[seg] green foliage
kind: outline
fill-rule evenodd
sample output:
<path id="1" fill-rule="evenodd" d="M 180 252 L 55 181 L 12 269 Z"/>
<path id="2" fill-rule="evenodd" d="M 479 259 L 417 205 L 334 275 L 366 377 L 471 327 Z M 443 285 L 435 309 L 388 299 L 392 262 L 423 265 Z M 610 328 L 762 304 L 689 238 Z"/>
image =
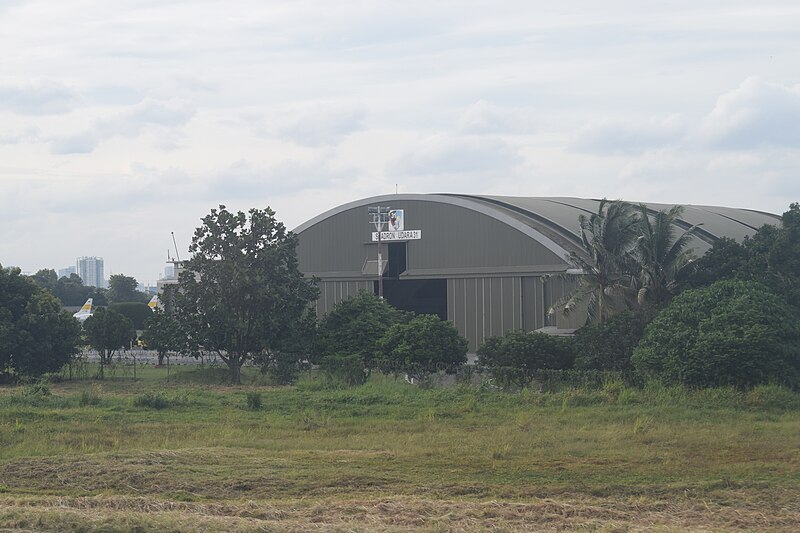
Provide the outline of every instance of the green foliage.
<path id="1" fill-rule="evenodd" d="M 112 305 L 124 302 L 131 302 L 146 303 L 149 299 L 145 293 L 137 290 L 138 283 L 135 278 L 121 274 L 114 274 L 109 277 L 107 296 Z"/>
<path id="2" fill-rule="evenodd" d="M 248 391 L 245 398 L 246 400 L 246 405 L 247 409 L 252 410 L 262 410 L 263 401 L 261 393 L 254 391 Z"/>
<path id="3" fill-rule="evenodd" d="M 92 406 L 99 405 L 101 401 L 101 389 L 98 385 L 94 384 L 92 386 L 84 388 L 80 392 L 78 396 L 78 404 L 83 407 L 86 406 Z"/>
<path id="4" fill-rule="evenodd" d="M 137 396 L 133 400 L 134 407 L 139 407 L 157 409 L 164 409 L 170 406 L 170 402 L 163 392 L 155 392 L 149 391 L 145 393 Z"/>
<path id="5" fill-rule="evenodd" d="M 345 354 L 335 354 L 333 355 L 326 355 L 321 362 L 320 367 L 324 372 L 329 384 L 341 384 L 348 387 L 362 385 L 366 382 L 368 375 L 364 367 L 363 359 L 359 355 Z"/>
<path id="6" fill-rule="evenodd" d="M 419 378 L 427 374 L 439 371 L 454 373 L 467 361 L 466 354 L 468 346 L 467 340 L 461 337 L 454 325 L 448 321 L 444 321 L 434 315 L 420 315 L 405 323 L 395 323 L 378 342 L 378 350 L 380 354 L 380 365 L 382 370 L 396 373 L 403 372 L 412 377 Z"/>
<path id="7" fill-rule="evenodd" d="M 339 354 L 349 354 L 357 356 L 362 360 L 362 368 L 373 369 L 377 366 L 375 358 L 378 342 L 393 324 L 408 322 L 410 315 L 393 307 L 389 303 L 366 291 L 361 291 L 354 296 L 338 303 L 319 323 L 317 351 L 321 358 Z"/>
<path id="8" fill-rule="evenodd" d="M 584 254 L 571 253 L 569 258 L 574 267 L 583 272 L 578 279 L 578 285 L 573 293 L 556 303 L 550 311 L 563 313 L 567 315 L 574 312 L 583 304 L 587 305 L 589 321 L 603 322 L 619 311 L 628 308 L 631 296 L 628 291 L 633 267 L 631 260 L 631 254 L 637 235 L 638 217 L 634 205 L 621 201 L 609 201 L 604 199 L 599 203 L 598 212 L 587 217 L 582 214 L 579 219 Z"/>
<path id="9" fill-rule="evenodd" d="M 646 205 L 639 205 L 640 212 L 635 252 L 636 260 L 641 269 L 640 278 L 641 288 L 638 295 L 639 303 L 646 303 L 658 307 L 665 305 L 678 291 L 678 278 L 680 271 L 686 267 L 692 257 L 692 250 L 686 248 L 698 226 L 694 226 L 684 231 L 679 237 L 674 236 L 675 223 L 680 217 L 684 210 L 683 206 L 676 205 L 668 210 L 661 210 L 650 217 Z"/>
<path id="10" fill-rule="evenodd" d="M 651 309 L 643 309 L 637 312 L 629 311 L 618 314 L 604 323 L 587 325 L 577 331 L 573 340 L 573 347 L 575 355 L 575 368 L 581 370 L 591 369 L 596 370 L 619 371 L 627 373 L 632 370 L 631 358 L 634 350 L 643 336 L 645 327 L 653 319 L 654 313 Z"/>
<path id="11" fill-rule="evenodd" d="M 99 308 L 85 321 L 83 326 L 88 344 L 99 352 L 102 364 L 110 364 L 115 351 L 128 346 L 134 335 L 133 325 L 129 319 L 113 309 L 107 308 Z"/>
<path id="12" fill-rule="evenodd" d="M 680 295 L 647 326 L 644 336 L 634 352 L 633 361 L 636 372 L 643 380 L 654 379 L 669 384 L 681 384 L 704 387 L 728 385 L 744 387 L 765 383 L 780 383 L 795 387 L 800 385 L 800 313 L 781 300 L 762 284 L 750 281 L 722 280 L 706 288 L 686 291 Z"/>
<path id="13" fill-rule="evenodd" d="M 0 376 L 13 373 L 28 377 L 37 377 L 49 372 L 55 372 L 61 369 L 77 351 L 80 338 L 80 327 L 77 321 L 68 313 L 62 311 L 60 303 L 50 292 L 39 288 L 30 278 L 20 275 L 19 269 L 4 269 L 0 264 Z"/>
<path id="14" fill-rule="evenodd" d="M 707 286 L 721 279 L 732 279 L 751 280 L 761 282 L 791 305 L 800 308 L 800 204 L 794 202 L 783 215 L 781 227 L 765 225 L 752 236 L 739 243 L 729 239 L 721 239 L 702 257 L 691 264 L 684 274 L 682 280 L 687 286 L 695 288 Z"/>
<path id="15" fill-rule="evenodd" d="M 537 371 L 566 369 L 571 367 L 573 362 L 572 348 L 569 339 L 537 332 L 529 333 L 522 330 L 513 330 L 500 337 L 489 337 L 478 349 L 478 364 L 489 371 L 493 378 L 501 385 L 507 387 L 524 387 L 536 376 Z"/>
<path id="16" fill-rule="evenodd" d="M 54 292 L 57 284 L 58 278 L 57 273 L 51 269 L 41 269 L 34 274 L 31 278 L 38 287 Z"/>
<path id="17" fill-rule="evenodd" d="M 308 367 L 314 350 L 316 331 L 316 318 L 313 309 L 308 309 L 300 319 L 288 325 L 284 333 L 277 341 L 271 350 L 254 355 L 253 359 L 255 363 L 261 367 L 262 373 L 267 374 L 274 385 L 286 385 L 294 383 L 297 379 L 300 371 Z"/>
<path id="18" fill-rule="evenodd" d="M 179 280 L 180 289 L 175 295 L 175 312 L 189 337 L 206 350 L 216 353 L 230 368 L 232 383 L 241 383 L 241 365 L 257 354 L 269 351 L 290 331 L 290 325 L 301 319 L 309 304 L 317 297 L 318 292 L 312 280 L 306 280 L 298 269 L 296 253 L 297 237 L 287 230 L 270 208 L 233 213 L 221 206 L 203 218 L 203 225 L 196 229 L 189 251 L 193 254 Z"/>
<path id="19" fill-rule="evenodd" d="M 112 303 L 109 308 L 121 314 L 130 320 L 135 330 L 142 330 L 145 328 L 144 323 L 153 313 L 146 303 L 128 301 Z"/>
<path id="20" fill-rule="evenodd" d="M 147 307 L 148 316 L 144 321 L 144 330 L 142 334 L 142 339 L 148 348 L 154 350 L 158 353 L 158 364 L 163 365 L 164 357 L 170 352 L 176 352 L 185 348 L 187 337 L 182 328 L 182 323 L 172 315 L 158 308 L 152 311 Z"/>

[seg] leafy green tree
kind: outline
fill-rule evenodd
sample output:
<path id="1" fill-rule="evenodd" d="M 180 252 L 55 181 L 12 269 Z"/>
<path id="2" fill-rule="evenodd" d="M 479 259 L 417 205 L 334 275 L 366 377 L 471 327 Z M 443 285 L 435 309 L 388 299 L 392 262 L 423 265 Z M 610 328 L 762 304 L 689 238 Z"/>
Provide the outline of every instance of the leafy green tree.
<path id="1" fill-rule="evenodd" d="M 598 212 L 588 217 L 581 215 L 579 219 L 583 249 L 581 254 L 572 252 L 569 257 L 571 264 L 582 272 L 578 277 L 576 289 L 564 299 L 558 301 L 551 309 L 551 313 L 559 312 L 568 315 L 584 305 L 588 306 L 588 321 L 603 322 L 617 312 L 630 307 L 632 273 L 638 271 L 632 255 L 638 233 L 639 217 L 633 205 L 622 201 L 609 201 L 604 199 L 599 203 Z"/>
<path id="2" fill-rule="evenodd" d="M 496 380 L 507 386 L 527 386 L 539 370 L 557 370 L 570 368 L 574 360 L 569 340 L 565 338 L 538 332 L 529 333 L 522 330 L 512 330 L 502 336 L 490 337 L 478 348 L 478 365 L 487 369 Z"/>
<path id="3" fill-rule="evenodd" d="M 427 374 L 439 371 L 454 373 L 467 361 L 468 342 L 458 332 L 453 324 L 434 315 L 420 315 L 405 323 L 396 323 L 389 328 L 378 343 L 378 351 L 380 355 L 381 366 L 385 371 L 405 373 L 414 378 L 419 378 Z"/>
<path id="4" fill-rule="evenodd" d="M 295 382 L 301 370 L 309 367 L 315 345 L 316 333 L 317 326 L 315 312 L 309 307 L 300 319 L 288 325 L 286 331 L 277 340 L 270 350 L 254 355 L 254 362 L 260 366 L 263 373 L 267 374 L 274 384 L 287 385 Z"/>
<path id="5" fill-rule="evenodd" d="M 686 249 L 698 227 L 694 225 L 675 238 L 675 224 L 684 210 L 683 206 L 674 206 L 668 210 L 662 210 L 650 217 L 646 205 L 640 205 L 639 228 L 635 251 L 636 260 L 641 268 L 641 288 L 639 292 L 639 303 L 648 303 L 656 307 L 660 307 L 667 303 L 677 291 L 678 274 L 693 258 L 692 250 Z"/>
<path id="6" fill-rule="evenodd" d="M 28 376 L 39 376 L 44 373 L 58 371 L 76 353 L 80 338 L 80 325 L 70 314 L 63 312 L 57 299 L 48 292 L 37 287 L 33 280 L 21 275 L 18 268 L 4 269 L 0 264 L 0 375 L 12 373 Z"/>
<path id="7" fill-rule="evenodd" d="M 788 305 L 761 283 L 737 280 L 723 280 L 704 288 L 685 291 L 679 295 L 647 326 L 644 336 L 632 355 L 635 372 L 645 379 L 654 379 L 670 384 L 683 384 L 691 386 L 712 386 L 731 385 L 742 387 L 773 382 L 796 387 L 800 384 L 800 312 Z"/>
<path id="8" fill-rule="evenodd" d="M 55 290 L 58 278 L 57 273 L 51 269 L 41 269 L 35 273 L 32 277 L 33 280 L 40 288 L 55 292 Z"/>
<path id="9" fill-rule="evenodd" d="M 359 291 L 356 295 L 340 302 L 320 321 L 318 332 L 318 352 L 321 357 L 348 355 L 358 357 L 362 362 L 362 368 L 370 370 L 376 367 L 375 357 L 379 341 L 393 324 L 410 321 L 410 314 L 399 310 L 367 291 Z"/>
<path id="10" fill-rule="evenodd" d="M 274 211 L 269 208 L 233 213 L 221 206 L 202 219 L 203 225 L 195 231 L 190 249 L 193 254 L 179 280 L 180 289 L 175 296 L 176 315 L 182 322 L 188 335 L 206 350 L 214 352 L 229 366 L 232 383 L 241 383 L 241 366 L 256 355 L 270 351 L 286 333 L 292 323 L 301 319 L 310 302 L 316 299 L 318 292 L 313 280 L 306 280 L 298 269 L 296 251 L 297 237 L 276 220 Z"/>
<path id="11" fill-rule="evenodd" d="M 118 312 L 130 320 L 135 330 L 144 330 L 144 321 L 150 317 L 153 312 L 148 305 L 142 302 L 129 302 L 119 302 L 113 303 L 108 307 Z"/>
<path id="12" fill-rule="evenodd" d="M 783 215 L 781 226 L 766 225 L 760 228 L 752 237 L 746 238 L 740 244 L 727 238 L 716 241 L 711 250 L 689 265 L 682 274 L 681 280 L 684 285 L 693 288 L 705 287 L 721 279 L 736 279 L 757 281 L 766 285 L 776 294 L 795 307 L 800 307 L 800 204 L 794 202 Z"/>
<path id="13" fill-rule="evenodd" d="M 130 320 L 115 310 L 101 307 L 95 310 L 93 314 L 84 322 L 83 326 L 88 344 L 99 353 L 101 361 L 101 373 L 103 365 L 111 363 L 114 353 L 118 350 L 128 346 L 134 335 L 134 328 Z"/>
<path id="14" fill-rule="evenodd" d="M 55 296 L 61 301 L 64 306 L 80 306 L 86 301 L 89 296 L 90 288 L 84 286 L 82 279 L 76 274 L 72 274 L 67 277 L 62 277 L 57 280 L 54 292 Z M 96 305 L 100 305 L 98 302 Z"/>
<path id="15" fill-rule="evenodd" d="M 573 339 L 573 348 L 575 356 L 575 369 L 586 370 L 620 371 L 626 373 L 632 372 L 632 354 L 644 334 L 645 328 L 655 315 L 651 307 L 634 311 L 626 311 L 618 314 L 601 324 L 590 324 L 578 329 Z"/>
<path id="16" fill-rule="evenodd" d="M 109 281 L 109 286 L 107 294 L 108 298 L 111 303 L 129 302 L 137 302 L 146 303 L 148 299 L 147 295 L 142 292 L 137 290 L 138 283 L 135 278 L 121 274 L 115 274 L 110 276 Z"/>
<path id="17" fill-rule="evenodd" d="M 169 352 L 176 352 L 182 350 L 186 344 L 186 335 L 183 330 L 180 323 L 175 317 L 158 308 L 153 311 L 148 310 L 151 316 L 144 320 L 144 330 L 142 334 L 142 338 L 148 348 L 156 351 L 158 355 L 158 365 L 163 365 L 164 359 Z"/>

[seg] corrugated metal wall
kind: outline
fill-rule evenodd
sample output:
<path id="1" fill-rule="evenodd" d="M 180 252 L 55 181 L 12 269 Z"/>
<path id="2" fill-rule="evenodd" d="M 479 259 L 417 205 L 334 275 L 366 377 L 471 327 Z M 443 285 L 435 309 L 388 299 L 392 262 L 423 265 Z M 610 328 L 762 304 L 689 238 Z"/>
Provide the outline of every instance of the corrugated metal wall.
<path id="1" fill-rule="evenodd" d="M 554 276 L 510 276 L 506 277 L 483 277 L 447 279 L 447 307 L 448 319 L 454 323 L 459 331 L 470 343 L 470 352 L 475 352 L 486 338 L 502 334 L 509 330 L 518 329 L 533 331 L 549 325 L 556 325 L 561 328 L 575 328 L 580 320 L 585 320 L 585 314 L 577 313 L 567 319 L 563 317 L 548 317 L 548 309 L 574 285 L 574 281 Z"/>
<path id="2" fill-rule="evenodd" d="M 320 296 L 316 303 L 316 308 L 317 316 L 321 317 L 333 309 L 335 305 L 343 300 L 355 295 L 359 290 L 373 291 L 373 281 L 369 280 L 339 281 L 331 281 L 321 280 L 318 285 L 320 292 Z"/>

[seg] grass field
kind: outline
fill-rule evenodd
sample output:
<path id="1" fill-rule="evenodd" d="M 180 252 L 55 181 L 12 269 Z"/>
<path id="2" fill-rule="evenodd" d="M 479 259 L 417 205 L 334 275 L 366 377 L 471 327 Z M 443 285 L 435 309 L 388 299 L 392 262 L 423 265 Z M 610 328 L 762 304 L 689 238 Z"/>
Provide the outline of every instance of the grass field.
<path id="1" fill-rule="evenodd" d="M 50 384 L 50 395 L 31 387 L 0 387 L 0 530 L 53 531 L 557 531 L 800 531 L 800 395 L 772 386 L 744 393 L 729 389 L 698 391 L 659 388 L 629 389 L 612 383 L 599 390 L 564 390 L 555 393 L 503 392 L 477 387 L 422 389 L 380 376 L 359 388 L 334 390 L 323 387 L 323 381 L 306 378 L 294 387 L 224 386 L 225 373 L 195 368 L 174 368 L 168 384 L 165 370 L 142 366 L 135 379 L 118 374 L 105 382 L 81 381 Z"/>

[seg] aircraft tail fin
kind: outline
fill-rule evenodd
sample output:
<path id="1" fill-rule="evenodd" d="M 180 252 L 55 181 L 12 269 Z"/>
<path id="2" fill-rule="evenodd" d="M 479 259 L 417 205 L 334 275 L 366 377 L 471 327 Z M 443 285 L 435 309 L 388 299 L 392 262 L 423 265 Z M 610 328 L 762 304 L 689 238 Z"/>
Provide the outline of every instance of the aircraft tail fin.
<path id="1" fill-rule="evenodd" d="M 157 295 L 154 295 L 147 305 L 151 310 L 155 311 L 155 310 L 158 306 L 159 302 L 158 297 Z"/>

